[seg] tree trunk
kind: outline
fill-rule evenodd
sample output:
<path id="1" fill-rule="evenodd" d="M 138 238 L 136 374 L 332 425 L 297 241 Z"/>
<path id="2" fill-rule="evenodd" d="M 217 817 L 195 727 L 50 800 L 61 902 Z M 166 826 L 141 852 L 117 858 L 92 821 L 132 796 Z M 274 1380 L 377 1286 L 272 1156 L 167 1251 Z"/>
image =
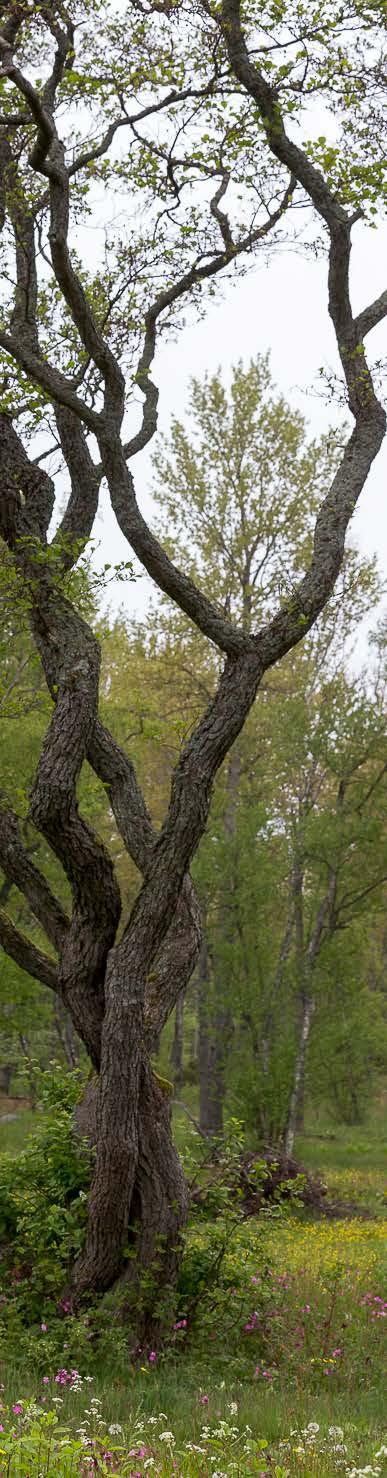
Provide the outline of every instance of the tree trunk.
<path id="1" fill-rule="evenodd" d="M 176 1092 L 180 1092 L 184 1079 L 183 1059 L 184 1037 L 184 1006 L 185 1000 L 183 991 L 178 998 L 175 1009 L 174 1034 L 170 1056 L 170 1060 L 173 1080 Z"/>
<path id="2" fill-rule="evenodd" d="M 302 1068 L 299 1086 L 296 1123 L 296 1133 L 300 1135 L 304 1133 L 305 1125 L 305 1062 L 302 1067 Z"/>
<path id="3" fill-rule="evenodd" d="M 15 1064 L 7 1062 L 2 1064 L 0 1068 L 0 1092 L 6 1096 L 10 1096 L 10 1090 L 12 1078 L 15 1070 Z"/>
<path id="4" fill-rule="evenodd" d="M 297 1123 L 297 1119 L 300 1099 L 303 1089 L 306 1053 L 315 1006 L 314 999 L 306 996 L 304 1000 L 302 1018 L 295 1065 L 293 1083 L 290 1099 L 286 1126 L 284 1136 L 284 1151 L 286 1159 L 291 1159 L 293 1152 Z"/>
<path id="5" fill-rule="evenodd" d="M 181 1236 L 188 1210 L 188 1195 L 184 1176 L 172 1136 L 170 1090 L 152 1070 L 149 1061 L 143 1060 L 140 1072 L 138 1119 L 138 1155 L 131 1196 L 126 1209 L 126 1230 L 119 1274 L 119 1308 L 140 1339 L 154 1338 L 164 1330 L 170 1316 L 169 1297 L 175 1284 L 181 1257 Z M 75 1128 L 77 1133 L 88 1138 L 92 1145 L 96 1144 L 98 1135 L 99 1083 L 97 1075 L 90 1080 L 83 1099 L 75 1111 Z M 87 1270 L 83 1264 L 83 1275 L 87 1288 Z M 164 1305 L 160 1300 L 160 1290 L 164 1297 Z M 79 1288 L 79 1279 L 75 1286 L 76 1295 Z M 108 1241 L 109 1222 L 105 1229 Z"/>
<path id="6" fill-rule="evenodd" d="M 55 1033 L 58 1039 L 68 1066 L 72 1070 L 78 1065 L 80 1056 L 79 1045 L 79 1039 L 75 1033 L 71 1017 L 59 996 L 56 996 L 54 1003 L 54 1027 Z"/>
<path id="7" fill-rule="evenodd" d="M 207 943 L 204 936 L 198 967 L 199 987 L 199 1035 L 198 1054 L 199 1076 L 199 1123 L 202 1133 L 209 1136 L 217 1137 L 223 1134 L 223 1115 L 225 1091 L 224 1071 L 226 1018 L 225 1010 L 219 1009 L 212 1014 L 209 1005 L 210 978 Z"/>

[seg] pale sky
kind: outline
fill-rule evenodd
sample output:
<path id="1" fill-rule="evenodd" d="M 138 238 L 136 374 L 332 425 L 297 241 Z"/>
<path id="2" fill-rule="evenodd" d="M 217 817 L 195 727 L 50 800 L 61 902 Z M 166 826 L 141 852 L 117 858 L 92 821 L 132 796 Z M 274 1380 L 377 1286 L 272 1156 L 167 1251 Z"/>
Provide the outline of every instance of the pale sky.
<path id="1" fill-rule="evenodd" d="M 160 389 L 159 430 L 167 433 L 171 414 L 184 418 L 190 377 L 216 371 L 220 364 L 227 377 L 232 364 L 270 350 L 272 373 L 278 387 L 305 416 L 312 434 L 319 434 L 340 416 L 340 409 L 320 396 L 319 367 L 338 369 L 337 351 L 327 309 L 327 264 L 304 258 L 299 252 L 284 249 L 277 252 L 269 265 L 258 261 L 246 278 L 225 282 L 221 301 L 210 302 L 207 317 L 195 325 L 190 309 L 186 314 L 189 324 L 172 344 L 163 344 L 156 356 L 153 375 Z M 356 542 L 365 554 L 377 554 L 382 573 L 387 576 L 387 451 L 386 443 L 368 480 L 351 526 Z M 359 223 L 353 229 L 352 298 L 356 312 L 379 295 L 387 286 L 387 226 L 372 230 Z M 95 530 L 96 538 L 104 543 L 94 563 L 117 562 L 128 558 L 128 547 L 119 531 L 105 493 Z M 134 585 L 112 584 L 107 593 L 109 606 L 142 615 L 148 606 L 150 582 L 144 574 Z M 139 504 L 148 521 L 152 523 L 152 502 L 150 496 L 152 475 L 150 448 L 131 462 Z M 387 357 L 387 320 L 367 338 L 368 359 Z"/>

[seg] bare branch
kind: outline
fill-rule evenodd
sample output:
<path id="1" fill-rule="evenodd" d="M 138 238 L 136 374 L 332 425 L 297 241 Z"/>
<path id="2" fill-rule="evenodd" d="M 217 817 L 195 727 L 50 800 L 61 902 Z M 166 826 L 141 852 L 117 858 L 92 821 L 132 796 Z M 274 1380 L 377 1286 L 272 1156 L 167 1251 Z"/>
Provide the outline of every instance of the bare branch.
<path id="1" fill-rule="evenodd" d="M 387 316 L 387 291 L 384 291 L 375 301 L 363 310 L 357 317 L 355 321 L 355 325 L 358 336 L 361 340 L 379 323 Z"/>
<path id="2" fill-rule="evenodd" d="M 27 937 L 18 930 L 7 915 L 0 908 L 0 946 L 15 962 L 22 969 L 31 976 L 54 991 L 58 991 L 58 983 L 57 968 L 54 962 L 34 945 Z"/>

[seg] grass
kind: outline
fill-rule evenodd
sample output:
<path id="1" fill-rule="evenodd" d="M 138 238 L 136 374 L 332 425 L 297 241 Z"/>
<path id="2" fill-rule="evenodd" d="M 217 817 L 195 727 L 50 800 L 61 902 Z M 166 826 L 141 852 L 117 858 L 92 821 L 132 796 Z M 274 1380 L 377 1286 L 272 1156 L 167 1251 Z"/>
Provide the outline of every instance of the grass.
<path id="1" fill-rule="evenodd" d="M 367 1213 L 340 1220 L 311 1219 L 305 1212 L 293 1211 L 284 1219 L 242 1223 L 233 1236 L 223 1261 L 224 1287 L 206 1299 L 196 1325 L 172 1352 L 155 1351 L 157 1358 L 150 1363 L 148 1348 L 134 1365 L 115 1345 L 114 1326 L 103 1357 L 82 1355 L 81 1378 L 92 1373 L 92 1383 L 75 1382 L 72 1389 L 55 1381 L 57 1365 L 47 1362 L 47 1385 L 35 1372 L 32 1340 L 30 1369 L 16 1361 L 1 1370 L 4 1438 L 0 1436 L 0 1478 L 63 1478 L 112 1472 L 101 1453 L 123 1445 L 127 1456 L 117 1471 L 126 1475 L 184 1478 L 232 1474 L 292 1475 L 300 1472 L 309 1478 L 386 1473 L 387 1448 L 383 1346 L 386 1324 L 383 1294 L 387 1286 L 387 1242 L 383 1211 L 383 1159 L 386 1144 L 381 1101 L 365 1126 L 334 1128 L 334 1138 L 312 1136 L 332 1132 L 329 1124 L 308 1125 L 309 1132 L 297 1145 L 297 1158 L 327 1181 L 329 1198 L 352 1202 Z M 15 1154 L 36 1117 L 23 1110 L 19 1124 L 3 1125 L 3 1147 Z M 199 1223 L 191 1231 L 188 1255 L 206 1245 L 211 1228 Z M 15 1432 L 12 1466 L 1 1468 L 1 1446 L 12 1427 Z M 36 1413 L 12 1415 L 13 1403 L 37 1400 Z M 95 1443 L 81 1469 L 80 1446 L 88 1434 Z M 256 1306 L 261 1316 L 247 1333 L 245 1326 Z M 51 1337 L 37 1330 L 34 1337 L 41 1350 Z M 66 1320 L 60 1363 L 66 1367 Z M 343 1439 L 329 1435 L 329 1428 L 342 1428 Z M 48 1462 L 43 1434 L 50 1431 Z M 122 1434 L 109 1433 L 109 1427 L 119 1424 Z M 29 1435 L 36 1423 L 35 1449 Z M 23 1458 L 23 1442 L 31 1445 Z M 204 1449 L 197 1454 L 187 1444 Z"/>
<path id="2" fill-rule="evenodd" d="M 329 1199 L 350 1203 L 379 1217 L 387 1214 L 387 1091 L 382 1087 L 365 1122 L 357 1126 L 335 1125 L 325 1119 L 310 1120 L 307 1135 L 298 1137 L 296 1144 L 296 1156 L 306 1168 L 319 1173 L 329 1186 Z"/>
<path id="3" fill-rule="evenodd" d="M 35 1128 L 37 1123 L 37 1112 L 27 1108 L 20 1109 L 12 1108 L 12 1112 L 17 1112 L 17 1118 L 10 1122 L 4 1121 L 3 1115 L 7 1113 L 6 1100 L 0 1104 L 0 1153 L 7 1152 L 13 1155 L 17 1154 L 24 1148 L 27 1137 Z"/>

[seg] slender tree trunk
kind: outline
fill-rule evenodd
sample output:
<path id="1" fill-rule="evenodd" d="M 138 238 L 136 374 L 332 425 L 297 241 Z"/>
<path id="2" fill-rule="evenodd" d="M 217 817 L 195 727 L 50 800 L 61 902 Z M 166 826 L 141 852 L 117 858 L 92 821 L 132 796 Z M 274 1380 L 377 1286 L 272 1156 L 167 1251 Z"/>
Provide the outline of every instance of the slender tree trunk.
<path id="1" fill-rule="evenodd" d="M 0 1092 L 6 1096 L 10 1096 L 10 1090 L 12 1078 L 15 1069 L 13 1063 L 6 1062 L 1 1065 L 0 1070 Z"/>
<path id="2" fill-rule="evenodd" d="M 78 1065 L 80 1053 L 79 1050 L 79 1040 L 74 1030 L 72 1021 L 70 1015 L 59 996 L 56 996 L 54 1006 L 54 1028 L 68 1066 L 72 1070 Z"/>
<path id="3" fill-rule="evenodd" d="M 303 1064 L 299 1086 L 298 1101 L 297 1107 L 296 1130 L 297 1134 L 303 1134 L 305 1127 L 305 1063 Z"/>
<path id="4" fill-rule="evenodd" d="M 29 1042 L 27 1037 L 23 1033 L 19 1033 L 19 1042 L 27 1067 L 27 1075 L 29 1087 L 29 1099 L 31 1108 L 35 1110 L 37 1099 L 36 1082 Z"/>
<path id="5" fill-rule="evenodd" d="M 200 1127 L 203 1133 L 216 1136 L 222 1135 L 224 1126 L 225 1068 L 227 1044 L 232 1028 L 231 1013 L 225 1004 L 223 985 L 216 969 L 214 973 L 213 993 L 214 997 L 213 1009 L 209 1011 L 209 981 L 208 952 L 203 948 L 199 966 L 199 1071 L 200 1093 Z M 227 797 L 224 821 L 225 835 L 231 847 L 235 838 L 237 805 L 240 774 L 240 757 L 238 749 L 234 747 L 229 758 L 227 774 Z M 229 896 L 226 905 L 221 907 L 221 928 L 223 937 L 227 940 L 230 932 Z"/>
<path id="6" fill-rule="evenodd" d="M 199 1029 L 198 1052 L 199 1080 L 199 1124 L 203 1134 L 216 1137 L 223 1133 L 224 1076 L 219 1048 L 220 1044 L 215 1022 L 211 1020 L 209 1004 L 210 984 L 210 972 L 207 939 L 204 931 L 202 947 L 198 963 L 199 1001 Z"/>
<path id="7" fill-rule="evenodd" d="M 184 1078 L 183 1061 L 184 1035 L 184 1009 L 185 1001 L 184 994 L 182 991 L 176 1003 L 174 1018 L 174 1033 L 170 1055 L 170 1059 L 173 1081 L 177 1092 L 179 1092 L 182 1086 Z"/>
<path id="8" fill-rule="evenodd" d="M 303 1012 L 295 1065 L 292 1092 L 290 1098 L 286 1126 L 284 1136 L 284 1151 L 286 1159 L 290 1159 L 293 1154 L 300 1098 L 303 1088 L 306 1054 L 315 1006 L 314 998 L 306 996 L 304 1001 Z"/>

